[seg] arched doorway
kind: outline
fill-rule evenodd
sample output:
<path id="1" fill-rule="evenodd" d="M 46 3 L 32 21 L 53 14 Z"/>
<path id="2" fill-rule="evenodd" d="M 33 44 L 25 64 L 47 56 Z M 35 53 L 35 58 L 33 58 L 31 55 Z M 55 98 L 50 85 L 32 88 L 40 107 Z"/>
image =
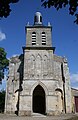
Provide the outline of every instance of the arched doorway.
<path id="1" fill-rule="evenodd" d="M 45 92 L 43 88 L 39 85 L 37 86 L 36 87 L 33 92 L 33 112 L 38 113 L 45 114 L 46 105 L 44 104 L 46 104 L 45 101 Z"/>

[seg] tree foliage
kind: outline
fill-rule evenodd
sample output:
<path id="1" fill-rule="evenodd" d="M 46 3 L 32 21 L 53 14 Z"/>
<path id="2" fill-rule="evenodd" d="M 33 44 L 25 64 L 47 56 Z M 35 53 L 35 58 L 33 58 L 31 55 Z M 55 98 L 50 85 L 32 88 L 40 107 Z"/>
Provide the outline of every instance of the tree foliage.
<path id="1" fill-rule="evenodd" d="M 69 14 L 75 16 L 75 18 L 74 23 L 78 24 L 78 0 L 41 0 L 42 4 L 42 7 L 43 5 L 46 9 L 46 7 L 51 8 L 49 7 L 54 7 L 58 10 L 62 8 L 67 6 L 68 4 L 69 10 Z M 5 18 L 9 16 L 11 11 L 10 4 L 13 3 L 11 4 L 16 3 L 20 0 L 0 0 L 0 18 L 5 17 Z"/>
<path id="2" fill-rule="evenodd" d="M 8 59 L 6 57 L 7 54 L 6 53 L 4 49 L 5 48 L 0 48 L 0 80 L 1 82 L 4 77 L 4 70 L 8 68 L 7 67 L 9 63 Z"/>
<path id="3" fill-rule="evenodd" d="M 5 102 L 5 91 L 3 90 L 4 91 L 0 91 L 0 113 L 4 112 Z"/>
<path id="4" fill-rule="evenodd" d="M 68 4 L 69 9 L 69 13 L 70 15 L 74 15 L 76 18 L 74 22 L 77 24 L 78 24 L 78 0 L 41 0 L 42 4 L 42 7 L 43 5 L 46 9 L 46 7 L 51 8 L 49 7 L 54 7 L 58 10 L 62 8 L 67 6 Z"/>
<path id="5" fill-rule="evenodd" d="M 1 19 L 3 17 L 7 18 L 6 17 L 10 15 L 11 10 L 10 5 L 12 3 L 16 3 L 20 0 L 0 0 L 0 15 Z"/>

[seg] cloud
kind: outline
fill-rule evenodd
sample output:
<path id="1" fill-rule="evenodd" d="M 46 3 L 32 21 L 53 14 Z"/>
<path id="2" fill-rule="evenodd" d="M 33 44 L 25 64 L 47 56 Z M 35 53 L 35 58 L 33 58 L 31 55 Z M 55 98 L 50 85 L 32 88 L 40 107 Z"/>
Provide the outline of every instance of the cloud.
<path id="1" fill-rule="evenodd" d="M 20 56 L 18 54 L 14 54 L 14 55 L 11 56 L 13 57 Z"/>
<path id="2" fill-rule="evenodd" d="M 7 39 L 6 38 L 5 32 L 4 34 L 0 29 L 0 41 L 5 40 L 3 39 Z"/>
<path id="3" fill-rule="evenodd" d="M 76 89 L 78 89 L 78 72 L 76 73 L 70 74 L 71 86 Z"/>
<path id="4" fill-rule="evenodd" d="M 78 82 L 78 73 L 73 73 L 75 74 L 70 74 L 70 78 L 71 82 L 75 83 Z"/>
<path id="5" fill-rule="evenodd" d="M 78 90 L 78 86 L 72 85 L 74 86 L 70 87 Z"/>

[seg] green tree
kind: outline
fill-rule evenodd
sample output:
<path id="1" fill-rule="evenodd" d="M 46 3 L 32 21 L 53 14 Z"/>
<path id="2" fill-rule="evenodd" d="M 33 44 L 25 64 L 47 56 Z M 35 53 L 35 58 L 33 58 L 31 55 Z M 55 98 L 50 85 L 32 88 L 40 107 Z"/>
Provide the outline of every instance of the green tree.
<path id="1" fill-rule="evenodd" d="M 43 5 L 46 9 L 46 7 L 51 8 L 49 7 L 54 7 L 58 10 L 62 8 L 67 6 L 68 4 L 69 14 L 75 16 L 76 20 L 75 18 L 74 23 L 78 24 L 78 0 L 41 0 L 42 4 L 42 7 Z M 12 3 L 16 3 L 20 0 L 0 0 L 0 15 L 1 19 L 2 17 L 6 17 L 5 18 L 9 16 L 11 11 L 10 4 Z"/>
<path id="2" fill-rule="evenodd" d="M 5 91 L 3 90 L 4 91 L 0 91 L 0 113 L 4 112 L 5 102 Z"/>
<path id="3" fill-rule="evenodd" d="M 11 3 L 14 4 L 12 3 L 16 3 L 20 0 L 0 0 L 0 15 L 1 19 L 3 17 L 7 18 L 6 17 L 10 15 L 11 10 L 10 5 Z"/>
<path id="4" fill-rule="evenodd" d="M 4 71 L 6 70 L 9 63 L 8 59 L 6 57 L 7 53 L 6 55 L 5 49 L 0 47 L 0 83 L 4 77 Z"/>
<path id="5" fill-rule="evenodd" d="M 74 15 L 76 18 L 74 22 L 74 23 L 78 24 L 78 0 L 41 0 L 42 3 L 42 7 L 43 5 L 46 9 L 46 7 L 51 8 L 49 7 L 54 7 L 58 10 L 62 8 L 67 6 L 68 4 L 69 13 L 70 15 Z"/>

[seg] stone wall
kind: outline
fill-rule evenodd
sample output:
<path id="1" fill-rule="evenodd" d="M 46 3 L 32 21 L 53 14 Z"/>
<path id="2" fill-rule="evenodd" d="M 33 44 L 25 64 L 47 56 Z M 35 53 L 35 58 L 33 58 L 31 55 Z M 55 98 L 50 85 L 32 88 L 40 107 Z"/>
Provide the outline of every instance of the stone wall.
<path id="1" fill-rule="evenodd" d="M 19 58 L 19 56 L 15 56 L 17 57 L 12 57 L 9 61 L 9 72 L 7 82 L 6 91 L 5 106 L 5 113 L 15 113 L 15 111 L 17 111 L 18 97 L 19 90 L 20 78 L 20 72 L 19 67 L 20 69 L 21 62 Z"/>
<path id="2" fill-rule="evenodd" d="M 46 111 L 47 115 L 51 115 L 58 114 L 64 112 L 65 112 L 65 104 L 66 106 L 66 113 L 70 113 L 71 111 L 71 90 L 70 83 L 69 70 L 68 66 L 67 61 L 62 58 L 58 56 L 53 55 L 53 51 L 51 50 L 25 50 L 24 53 L 24 68 L 23 67 L 23 59 L 22 61 L 17 57 L 11 58 L 9 65 L 9 74 L 7 82 L 6 96 L 5 113 L 14 113 L 17 111 L 19 111 L 19 115 L 31 115 L 33 112 L 32 103 L 33 105 L 33 92 L 36 86 L 39 85 L 44 89 L 46 97 Z M 65 84 L 63 80 L 61 64 L 63 64 L 63 73 L 65 80 Z M 65 85 L 65 96 L 64 95 L 64 86 L 62 85 Z M 22 75 L 23 74 L 22 80 L 20 76 Z M 24 74 L 22 70 L 24 69 L 24 70 Z M 64 97 L 65 97 L 65 101 L 64 102 Z M 21 89 L 20 91 L 20 87 L 21 85 Z M 19 109 L 17 108 L 19 107 Z M 67 103 L 64 103 L 65 102 Z M 17 106 L 18 104 L 18 107 Z"/>

